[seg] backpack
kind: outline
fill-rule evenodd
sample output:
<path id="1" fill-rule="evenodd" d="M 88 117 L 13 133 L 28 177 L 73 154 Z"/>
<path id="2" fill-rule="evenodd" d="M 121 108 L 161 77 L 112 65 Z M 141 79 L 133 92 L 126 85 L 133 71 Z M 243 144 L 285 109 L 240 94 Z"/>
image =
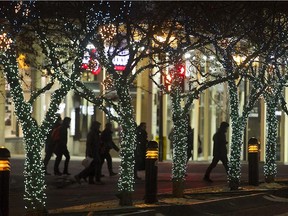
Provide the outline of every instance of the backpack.
<path id="1" fill-rule="evenodd" d="M 61 140 L 60 139 L 60 135 L 61 125 L 57 127 L 52 130 L 51 138 L 53 142 Z"/>

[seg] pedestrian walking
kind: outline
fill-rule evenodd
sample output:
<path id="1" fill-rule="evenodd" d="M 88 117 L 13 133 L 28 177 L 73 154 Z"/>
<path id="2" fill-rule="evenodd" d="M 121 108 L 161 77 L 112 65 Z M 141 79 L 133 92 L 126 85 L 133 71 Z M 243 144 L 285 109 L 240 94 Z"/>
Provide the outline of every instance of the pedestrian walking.
<path id="1" fill-rule="evenodd" d="M 55 149 L 56 159 L 54 165 L 54 174 L 57 175 L 62 175 L 62 174 L 59 170 L 59 165 L 62 159 L 63 154 L 65 157 L 64 167 L 63 174 L 70 175 L 70 174 L 68 171 L 68 167 L 70 159 L 70 154 L 67 147 L 68 135 L 68 128 L 70 128 L 70 126 L 71 118 L 67 117 L 65 117 L 62 124 L 59 128 L 59 139 L 55 141 L 56 143 Z"/>
<path id="2" fill-rule="evenodd" d="M 194 159 L 193 158 L 193 154 L 194 140 L 194 128 L 190 128 L 192 127 L 189 125 L 188 126 L 188 130 L 187 147 L 187 164 L 190 158 Z M 202 146 L 201 148 L 202 143 L 199 135 L 198 138 L 198 149 L 197 147 L 198 154 L 201 154 L 202 152 Z"/>
<path id="3" fill-rule="evenodd" d="M 84 180 L 88 177 L 89 178 L 88 183 L 91 184 L 104 184 L 101 180 L 101 168 L 102 160 L 100 152 L 101 148 L 101 142 L 100 137 L 101 133 L 100 129 L 101 123 L 97 121 L 92 121 L 90 129 L 87 135 L 86 146 L 86 157 L 88 157 L 93 158 L 93 159 L 89 166 L 87 167 L 78 174 L 74 176 L 76 180 L 80 185 L 82 177 Z M 95 180 L 94 182 L 94 178 L 95 176 Z"/>
<path id="4" fill-rule="evenodd" d="M 118 152 L 119 152 L 120 149 L 117 147 L 113 140 L 112 136 L 113 132 L 112 129 L 112 125 L 111 123 L 108 123 L 105 125 L 105 129 L 102 131 L 101 136 L 101 142 L 103 143 L 102 160 L 101 170 L 104 163 L 105 158 L 106 159 L 109 172 L 110 177 L 111 176 L 114 176 L 118 174 L 114 172 L 113 173 L 112 158 L 110 154 L 110 150 L 113 149 Z"/>
<path id="5" fill-rule="evenodd" d="M 146 129 L 146 124 L 145 122 L 141 122 L 139 126 L 136 129 L 136 142 L 135 161 L 135 166 L 134 175 L 135 179 L 139 179 L 141 178 L 137 175 L 137 171 L 140 171 L 145 170 L 146 156 L 146 151 L 148 140 L 148 135 Z"/>
<path id="6" fill-rule="evenodd" d="M 138 164 L 138 170 L 145 170 L 146 149 L 147 147 L 148 139 L 148 135 L 146 131 L 146 124 L 145 122 L 141 122 L 139 126 L 136 128 L 137 138 L 136 136 L 137 140 L 136 153 Z"/>
<path id="7" fill-rule="evenodd" d="M 170 140 L 170 153 L 172 159 L 173 157 L 173 150 L 174 152 L 173 139 L 174 127 L 173 127 L 170 132 L 168 136 L 169 142 Z"/>
<path id="8" fill-rule="evenodd" d="M 228 172 L 228 166 L 227 149 L 226 145 L 229 143 L 226 140 L 226 133 L 229 126 L 230 125 L 226 122 L 222 122 L 220 125 L 220 127 L 213 137 L 213 158 L 211 163 L 207 169 L 203 179 L 204 180 L 211 183 L 213 182 L 210 178 L 210 174 L 212 170 L 216 167 L 219 161 L 221 161 L 226 171 L 227 174 Z"/>
<path id="9" fill-rule="evenodd" d="M 55 143 L 52 138 L 52 134 L 53 130 L 54 130 L 60 126 L 62 122 L 61 116 L 59 115 L 58 114 L 57 119 L 51 131 L 48 135 L 45 144 L 45 156 L 43 161 L 44 165 L 45 176 L 46 175 L 51 175 L 51 174 L 47 172 L 47 167 L 50 160 L 55 150 Z"/>
<path id="10" fill-rule="evenodd" d="M 186 165 L 191 157 L 193 160 L 192 155 L 193 148 L 194 142 L 194 129 L 191 128 L 190 123 L 190 117 L 191 116 L 187 115 L 188 121 L 188 126 L 187 131 L 188 129 L 187 142 L 187 156 Z"/>

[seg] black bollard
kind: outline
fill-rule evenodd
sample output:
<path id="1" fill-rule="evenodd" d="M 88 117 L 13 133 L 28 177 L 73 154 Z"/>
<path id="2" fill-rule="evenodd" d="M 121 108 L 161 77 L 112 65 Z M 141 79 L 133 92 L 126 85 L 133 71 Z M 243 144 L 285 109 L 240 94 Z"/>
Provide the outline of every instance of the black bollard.
<path id="1" fill-rule="evenodd" d="M 0 147 L 0 215 L 3 216 L 8 216 L 9 214 L 9 187 L 10 169 L 10 163 L 9 161 L 10 153 L 8 149 L 4 147 Z"/>
<path id="2" fill-rule="evenodd" d="M 149 141 L 148 144 L 146 153 L 145 170 L 145 203 L 154 203 L 158 201 L 157 198 L 157 186 L 158 162 L 158 143 L 155 141 Z"/>
<path id="3" fill-rule="evenodd" d="M 249 173 L 249 185 L 259 186 L 259 145 L 258 140 L 254 137 L 253 137 L 249 139 L 248 144 L 248 153 Z"/>

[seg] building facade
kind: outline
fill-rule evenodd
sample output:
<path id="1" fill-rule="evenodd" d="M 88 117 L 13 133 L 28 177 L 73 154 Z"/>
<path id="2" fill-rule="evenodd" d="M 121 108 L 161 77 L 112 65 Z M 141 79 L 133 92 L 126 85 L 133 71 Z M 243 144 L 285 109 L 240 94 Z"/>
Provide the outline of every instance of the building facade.
<path id="1" fill-rule="evenodd" d="M 136 84 L 137 88 L 131 89 L 135 118 L 138 125 L 141 122 L 146 122 L 148 135 L 148 139 L 159 141 L 163 137 L 161 150 L 162 160 L 171 160 L 172 153 L 168 136 L 173 126 L 171 104 L 169 96 L 161 93 L 149 78 L 150 71 L 147 70 L 139 75 Z M 213 143 L 212 138 L 218 127 L 222 121 L 229 121 L 229 104 L 227 90 L 227 85 L 224 83 L 212 87 L 200 95 L 199 99 L 194 101 L 193 105 L 190 112 L 191 120 L 190 124 L 194 131 L 194 143 L 193 160 L 198 161 L 206 161 L 212 159 L 213 147 Z M 60 106 L 59 111 L 62 117 L 68 116 L 72 118 L 69 139 L 69 149 L 72 155 L 85 157 L 85 146 L 86 136 L 92 120 L 96 120 L 102 123 L 103 130 L 105 123 L 109 120 L 103 112 L 86 100 L 77 96 L 73 92 L 69 92 Z M 1 116 L 0 121 L 4 122 L 0 125 L 1 129 L 0 138 L 3 144 L 10 150 L 12 154 L 24 154 L 24 150 L 21 129 L 17 123 L 15 115 L 12 100 L 9 91 L 9 86 L 5 84 L 5 80 L 1 76 L 1 90 L 2 96 L 0 100 L 0 108 Z M 261 97 L 250 114 L 245 132 L 244 143 L 242 151 L 242 160 L 247 160 L 248 150 L 248 139 L 255 136 L 259 141 L 260 145 L 260 159 L 263 161 L 265 157 L 265 146 L 266 128 L 265 117 L 267 107 Z M 288 135 L 284 133 L 288 126 L 288 120 L 286 115 L 279 109 L 276 114 L 278 119 L 277 150 L 277 161 L 286 163 L 288 160 Z M 29 95 L 33 88 L 42 88 L 46 82 L 46 78 L 37 73 L 34 69 L 24 65 L 19 60 L 19 71 L 25 78 L 25 94 Z M 87 87 L 92 89 L 96 92 L 100 92 L 104 89 L 102 83 L 106 76 L 104 68 L 96 75 L 87 70 L 83 76 L 83 81 Z M 53 89 L 52 89 L 36 101 L 33 112 L 35 118 L 39 123 L 42 120 Z M 242 106 L 246 99 L 246 95 L 249 90 L 249 83 L 244 83 L 239 89 L 240 105 Z M 115 143 L 119 143 L 120 126 L 113 121 Z M 228 133 L 229 139 L 231 142 L 231 127 Z M 119 157 L 118 153 L 114 152 L 113 157 Z M 288 100 L 288 90 L 286 89 L 285 95 Z M 200 147 L 202 148 L 202 152 L 195 151 Z M 198 136 L 201 141 L 201 146 L 199 145 Z M 159 105 L 162 99 L 162 106 Z"/>

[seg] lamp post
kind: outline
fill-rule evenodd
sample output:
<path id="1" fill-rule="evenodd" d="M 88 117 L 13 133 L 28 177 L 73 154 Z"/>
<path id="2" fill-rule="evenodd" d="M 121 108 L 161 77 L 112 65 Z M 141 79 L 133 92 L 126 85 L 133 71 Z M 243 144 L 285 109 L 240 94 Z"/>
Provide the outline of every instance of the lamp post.
<path id="1" fill-rule="evenodd" d="M 163 160 L 163 91 L 160 90 L 159 95 L 159 161 L 162 162 Z M 162 87 L 163 81 L 163 76 L 161 71 L 160 80 L 160 84 Z"/>
<path id="2" fill-rule="evenodd" d="M 164 146 L 163 137 L 163 90 L 160 90 L 159 93 L 159 161 L 162 162 L 163 160 L 163 150 Z M 160 86 L 163 86 L 164 82 L 163 81 L 163 74 L 164 72 L 163 67 L 160 72 Z M 159 59 L 161 63 L 165 58 L 166 57 L 162 55 L 164 54 L 159 54 Z"/>
<path id="3" fill-rule="evenodd" d="M 7 148 L 3 147 L 0 147 L 0 215 L 3 216 L 8 216 L 9 214 L 9 187 L 10 169 L 10 161 L 9 163 L 10 152 Z"/>

